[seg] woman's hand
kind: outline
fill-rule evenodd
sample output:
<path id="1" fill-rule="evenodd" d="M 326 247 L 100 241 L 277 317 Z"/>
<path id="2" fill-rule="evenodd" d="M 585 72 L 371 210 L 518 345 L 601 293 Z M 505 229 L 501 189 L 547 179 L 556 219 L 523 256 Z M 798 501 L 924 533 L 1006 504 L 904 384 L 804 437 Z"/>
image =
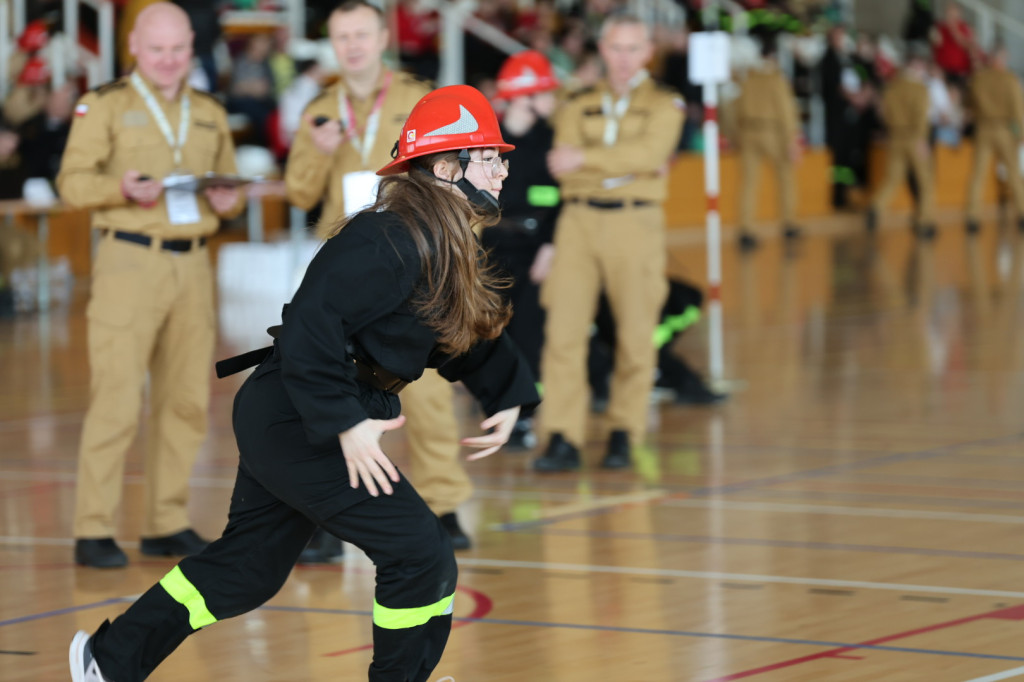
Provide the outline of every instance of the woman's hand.
<path id="1" fill-rule="evenodd" d="M 380 448 L 379 442 L 383 433 L 400 428 L 405 422 L 405 416 L 400 416 L 394 419 L 386 420 L 366 419 L 340 434 L 339 439 L 348 470 L 351 487 L 358 488 L 361 479 L 370 494 L 376 498 L 379 494 L 377 485 L 383 493 L 389 495 L 394 492 L 389 480 L 396 483 L 401 479 L 394 465 Z"/>
<path id="2" fill-rule="evenodd" d="M 468 456 L 467 460 L 477 460 L 492 454 L 508 441 L 519 414 L 521 407 L 517 406 L 499 412 L 486 419 L 480 424 L 480 428 L 485 431 L 493 429 L 490 433 L 481 436 L 465 438 L 459 442 L 463 445 L 482 449 L 481 451 Z"/>

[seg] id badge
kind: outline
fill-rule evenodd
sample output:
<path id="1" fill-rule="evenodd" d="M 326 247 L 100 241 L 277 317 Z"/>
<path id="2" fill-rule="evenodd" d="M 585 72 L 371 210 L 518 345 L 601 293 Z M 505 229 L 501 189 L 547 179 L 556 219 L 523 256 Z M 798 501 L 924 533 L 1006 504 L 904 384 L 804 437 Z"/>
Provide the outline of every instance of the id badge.
<path id="1" fill-rule="evenodd" d="M 374 171 L 358 171 L 344 174 L 342 178 L 345 216 L 349 216 L 373 204 L 376 200 L 380 178 Z"/>
<path id="2" fill-rule="evenodd" d="M 182 225 L 199 223 L 200 213 L 196 194 L 190 191 L 173 189 L 168 189 L 164 192 L 170 225 Z"/>

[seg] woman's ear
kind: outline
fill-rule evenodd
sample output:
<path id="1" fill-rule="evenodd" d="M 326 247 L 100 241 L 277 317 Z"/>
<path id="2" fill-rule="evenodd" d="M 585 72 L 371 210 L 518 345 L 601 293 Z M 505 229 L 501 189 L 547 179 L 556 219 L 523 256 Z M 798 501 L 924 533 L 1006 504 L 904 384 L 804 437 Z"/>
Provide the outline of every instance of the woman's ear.
<path id="1" fill-rule="evenodd" d="M 450 181 L 454 178 L 454 172 L 450 163 L 444 159 L 440 159 L 434 163 L 432 170 L 433 174 L 437 177 Z"/>

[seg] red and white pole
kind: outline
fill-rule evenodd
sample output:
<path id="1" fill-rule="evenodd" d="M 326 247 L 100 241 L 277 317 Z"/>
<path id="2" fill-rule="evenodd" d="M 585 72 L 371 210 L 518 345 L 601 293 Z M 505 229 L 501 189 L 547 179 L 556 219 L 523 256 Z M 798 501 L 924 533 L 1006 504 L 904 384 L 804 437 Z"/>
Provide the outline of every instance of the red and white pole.
<path id="1" fill-rule="evenodd" d="M 718 95 L 716 83 L 704 83 L 703 88 L 704 122 L 703 121 L 705 190 L 707 206 L 706 227 L 707 271 L 708 287 L 709 375 L 713 383 L 720 384 L 724 378 L 723 317 L 721 297 L 722 279 L 721 256 L 721 220 L 719 210 L 720 175 L 719 158 Z"/>

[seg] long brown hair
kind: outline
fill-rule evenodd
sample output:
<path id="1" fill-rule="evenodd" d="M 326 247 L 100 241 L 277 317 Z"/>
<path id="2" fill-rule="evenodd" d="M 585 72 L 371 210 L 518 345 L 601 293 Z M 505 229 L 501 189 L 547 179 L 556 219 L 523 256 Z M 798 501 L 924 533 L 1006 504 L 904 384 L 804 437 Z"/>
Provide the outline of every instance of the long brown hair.
<path id="1" fill-rule="evenodd" d="M 474 225 L 488 226 L 496 220 L 477 211 L 467 199 L 438 184 L 432 170 L 437 161 L 458 164 L 456 153 L 444 152 L 412 160 L 413 164 L 408 173 L 386 177 L 381 180 L 376 203 L 360 212 L 390 211 L 398 215 L 414 239 L 422 265 L 423 280 L 412 301 L 416 312 L 436 334 L 441 350 L 453 354 L 465 353 L 477 340 L 497 338 L 511 316 L 511 308 L 496 290 L 508 286 L 508 282 L 494 273 L 473 231 Z M 350 218 L 341 222 L 332 231 L 330 236 L 336 234 L 349 222 Z"/>

